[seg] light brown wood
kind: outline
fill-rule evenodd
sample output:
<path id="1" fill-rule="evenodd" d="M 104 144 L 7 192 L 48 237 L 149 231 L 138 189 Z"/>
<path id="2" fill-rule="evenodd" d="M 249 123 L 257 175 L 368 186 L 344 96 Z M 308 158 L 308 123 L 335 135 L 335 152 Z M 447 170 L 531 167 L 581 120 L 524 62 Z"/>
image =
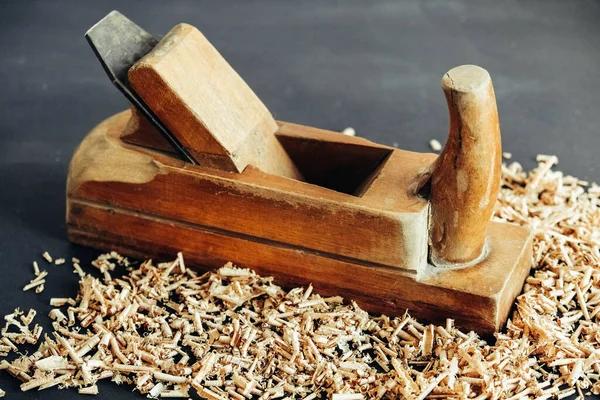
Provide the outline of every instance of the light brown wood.
<path id="1" fill-rule="evenodd" d="M 219 268 L 232 259 L 237 266 L 252 268 L 262 275 L 275 276 L 277 284 L 289 288 L 312 283 L 316 291 L 324 295 L 343 296 L 347 301 L 354 300 L 365 310 L 390 316 L 402 315 L 408 308 L 413 316 L 428 322 L 443 324 L 447 318 L 455 318 L 459 327 L 490 335 L 502 327 L 529 271 L 531 252 L 531 242 L 528 230 L 517 226 L 497 223 L 490 224 L 489 239 L 496 249 L 489 258 L 469 268 L 454 270 L 448 269 L 420 278 L 392 268 L 382 268 L 376 264 L 366 264 L 332 258 L 312 252 L 299 251 L 292 247 L 274 246 L 258 241 L 229 236 L 225 234 L 126 210 L 107 208 L 100 204 L 71 199 L 69 205 L 71 216 L 68 226 L 69 239 L 75 243 L 104 250 L 115 250 L 122 254 L 141 259 L 151 257 L 157 260 L 169 260 L 180 250 L 186 255 L 186 265 L 202 270 Z M 157 234 L 164 240 L 157 241 Z"/>
<path id="2" fill-rule="evenodd" d="M 277 125 L 269 111 L 242 79 L 199 31 L 188 24 L 179 24 L 172 29 L 151 52 L 135 64 L 129 71 L 129 82 L 136 92 L 200 165 L 241 173 L 248 165 L 270 174 L 301 180 L 302 176 L 274 135 Z"/>
<path id="3" fill-rule="evenodd" d="M 284 123 L 278 134 L 290 148 L 303 146 L 310 140 L 314 146 L 323 148 L 321 166 L 325 170 L 353 170 L 351 154 L 364 153 L 362 158 L 370 169 L 390 153 L 383 170 L 361 197 L 336 191 L 326 187 L 267 174 L 254 168 L 247 168 L 243 173 L 237 174 L 189 164 L 166 155 L 138 147 L 127 147 L 119 138 L 130 117 L 129 110 L 108 120 L 83 141 L 71 167 L 68 189 L 72 196 L 100 202 L 109 197 L 113 207 L 136 210 L 176 221 L 188 221 L 205 228 L 229 232 L 234 235 L 294 246 L 300 249 L 325 253 L 333 257 L 352 259 L 415 271 L 423 267 L 427 260 L 427 226 L 428 204 L 426 200 L 407 192 L 399 193 L 389 188 L 407 186 L 420 170 L 434 160 L 434 155 L 408 152 L 370 143 L 366 140 L 330 132 L 320 135 L 318 129 L 303 135 L 305 128 L 299 125 Z M 126 161 L 141 158 L 139 171 L 127 167 L 127 175 L 121 171 Z M 313 151 L 303 154 L 308 160 L 312 158 Z M 336 182 L 335 173 L 328 181 Z M 144 183 L 134 189 L 131 184 Z"/>
<path id="4" fill-rule="evenodd" d="M 487 71 L 479 67 L 471 65 L 455 67 L 443 76 L 442 85 L 448 106 L 450 118 L 449 136 L 442 152 L 433 167 L 430 185 L 431 221 L 430 226 L 431 262 L 438 267 L 456 267 L 468 265 L 486 256 L 487 251 L 485 244 L 487 227 L 497 198 L 501 177 L 502 156 L 500 130 L 495 97 L 491 79 Z"/>
<path id="5" fill-rule="evenodd" d="M 311 283 L 323 294 L 340 295 L 357 302 L 368 311 L 399 315 L 409 308 L 414 316 L 433 322 L 441 322 L 448 317 L 459 319 L 461 327 L 489 335 L 503 324 L 529 270 L 531 253 L 531 236 L 525 228 L 497 223 L 489 224 L 487 235 L 492 250 L 486 259 L 469 268 L 457 270 L 443 270 L 427 265 L 427 229 L 428 201 L 408 190 L 436 157 L 431 154 L 413 153 L 371 143 L 363 139 L 282 122 L 277 135 L 294 156 L 302 158 L 302 149 L 332 149 L 331 164 L 324 163 L 319 167 L 353 168 L 364 163 L 348 162 L 353 154 L 370 166 L 360 171 L 371 171 L 375 159 L 384 158 L 365 179 L 368 183 L 353 195 L 312 184 L 266 174 L 254 168 L 235 174 L 186 163 L 165 153 L 126 144 L 120 138 L 131 116 L 128 110 L 105 121 L 89 134 L 78 149 L 70 166 L 67 194 L 67 222 L 69 238 L 76 243 L 103 249 L 114 249 L 131 256 L 169 259 L 178 251 L 183 251 L 188 264 L 202 269 L 218 267 L 228 261 L 275 276 L 278 283 L 288 287 Z M 119 172 L 124 164 L 130 174 Z"/>

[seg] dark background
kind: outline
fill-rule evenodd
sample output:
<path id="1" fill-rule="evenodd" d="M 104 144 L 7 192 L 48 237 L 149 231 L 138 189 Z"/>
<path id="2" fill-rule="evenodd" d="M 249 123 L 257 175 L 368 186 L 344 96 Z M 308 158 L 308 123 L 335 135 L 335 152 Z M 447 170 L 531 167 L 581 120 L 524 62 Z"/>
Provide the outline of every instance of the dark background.
<path id="1" fill-rule="evenodd" d="M 85 31 L 112 9 L 117 9 L 153 34 L 162 35 L 178 22 L 187 22 L 198 27 L 249 84 L 278 119 L 334 130 L 354 127 L 358 135 L 386 144 L 416 151 L 428 151 L 428 141 L 435 137 L 443 143 L 447 133 L 447 112 L 440 86 L 441 76 L 455 65 L 473 63 L 488 69 L 495 83 L 505 150 L 529 169 L 538 153 L 559 155 L 561 171 L 586 179 L 600 181 L 597 159 L 600 146 L 600 72 L 600 3 L 596 1 L 464 1 L 294 2 L 272 1 L 237 2 L 113 1 L 0 1 L 0 315 L 8 314 L 16 307 L 35 307 L 46 329 L 49 297 L 75 296 L 78 282 L 69 265 L 49 266 L 40 259 L 44 249 L 56 257 L 91 259 L 95 252 L 68 244 L 64 227 L 65 179 L 70 157 L 76 145 L 92 127 L 106 117 L 127 107 L 126 101 L 110 83 L 83 37 Z M 75 390 L 20 394 L 19 382 L 0 370 L 0 386 L 10 398 L 77 397 Z M 37 260 L 49 273 L 45 290 L 41 295 L 20 290 L 33 276 L 30 261 Z M 130 389 L 103 382 L 99 398 L 139 398 Z"/>

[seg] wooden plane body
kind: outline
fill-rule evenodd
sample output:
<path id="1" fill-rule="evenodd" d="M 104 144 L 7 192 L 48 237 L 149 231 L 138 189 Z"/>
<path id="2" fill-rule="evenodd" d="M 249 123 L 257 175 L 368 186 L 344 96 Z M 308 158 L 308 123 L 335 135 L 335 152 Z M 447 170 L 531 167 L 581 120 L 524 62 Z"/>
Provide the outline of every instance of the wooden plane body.
<path id="1" fill-rule="evenodd" d="M 484 258 L 465 268 L 439 268 L 428 263 L 430 247 L 428 242 L 430 201 L 416 194 L 415 188 L 424 171 L 436 160 L 436 155 L 410 152 L 376 144 L 364 139 L 345 136 L 339 133 L 281 122 L 275 135 L 303 177 L 303 181 L 267 173 L 249 166 L 239 173 L 185 163 L 154 129 L 133 111 L 124 111 L 105 120 L 88 134 L 74 154 L 69 170 L 67 190 L 67 227 L 69 239 L 76 243 L 140 258 L 170 259 L 181 250 L 190 264 L 202 269 L 217 268 L 231 260 L 237 266 L 251 268 L 263 275 L 272 275 L 284 287 L 312 284 L 323 295 L 340 295 L 371 312 L 399 315 L 409 309 L 412 315 L 432 322 L 443 323 L 446 318 L 454 318 L 459 326 L 485 334 L 495 332 L 504 322 L 529 270 L 531 257 L 531 238 L 528 229 L 508 224 L 489 223 L 486 234 L 487 253 Z"/>

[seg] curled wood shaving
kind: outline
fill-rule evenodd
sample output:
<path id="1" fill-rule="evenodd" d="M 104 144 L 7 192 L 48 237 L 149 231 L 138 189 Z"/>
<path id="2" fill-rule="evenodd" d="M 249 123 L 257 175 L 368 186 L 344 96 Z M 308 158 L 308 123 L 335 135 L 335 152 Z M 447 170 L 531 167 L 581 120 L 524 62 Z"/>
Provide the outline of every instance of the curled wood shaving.
<path id="1" fill-rule="evenodd" d="M 515 313 L 491 346 L 473 332 L 461 332 L 450 318 L 444 326 L 423 325 L 407 314 L 397 318 L 370 315 L 351 302 L 345 305 L 339 297 L 325 298 L 314 292 L 312 286 L 284 291 L 267 278 L 229 264 L 216 271 L 200 275 L 186 267 L 181 253 L 173 262 L 155 264 L 149 260 L 131 269 L 128 260 L 113 252 L 100 257 L 91 264 L 101 272 L 102 280 L 82 272 L 78 299 L 51 299 L 54 335 L 46 335 L 35 353 L 0 365 L 22 382 L 21 390 L 41 389 L 53 386 L 78 388 L 80 393 L 97 393 L 97 382 L 104 379 L 131 384 L 138 392 L 154 397 L 188 397 L 195 393 L 206 399 L 294 398 L 371 399 L 394 398 L 423 399 L 516 399 L 530 397 L 545 399 L 600 393 L 600 187 L 552 170 L 557 157 L 539 156 L 539 166 L 527 175 L 517 163 L 504 166 L 502 188 L 494 215 L 496 220 L 531 226 L 534 236 L 534 268 L 517 300 Z M 15 343 L 36 342 L 42 332 L 29 328 L 35 315 L 18 310 L 6 316 L 0 351 L 16 351 Z M 128 268 L 124 276 L 116 279 L 118 266 Z"/>

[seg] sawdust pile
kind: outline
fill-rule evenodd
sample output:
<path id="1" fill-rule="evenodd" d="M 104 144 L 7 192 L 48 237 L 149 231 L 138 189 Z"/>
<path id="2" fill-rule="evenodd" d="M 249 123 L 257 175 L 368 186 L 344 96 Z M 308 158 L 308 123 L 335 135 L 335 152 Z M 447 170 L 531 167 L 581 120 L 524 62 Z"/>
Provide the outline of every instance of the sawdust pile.
<path id="1" fill-rule="evenodd" d="M 206 399 L 283 398 L 309 399 L 449 398 L 561 398 L 575 394 L 600 393 L 600 188 L 551 170 L 556 157 L 539 156 L 539 166 L 527 175 L 516 162 L 504 168 L 503 184 L 494 219 L 530 225 L 535 234 L 534 253 L 535 267 L 519 299 L 513 317 L 494 345 L 488 345 L 475 334 L 459 331 L 450 319 L 445 326 L 422 325 L 407 314 L 400 319 L 369 315 L 353 303 L 343 305 L 341 297 L 324 298 L 312 292 L 312 287 L 283 291 L 271 279 L 228 265 L 215 272 L 199 275 L 187 268 L 181 255 L 173 262 L 154 265 L 150 260 L 132 268 L 117 254 L 104 255 L 92 264 L 102 272 L 103 280 L 83 274 L 77 299 L 52 299 L 55 332 L 41 336 L 40 328 L 29 328 L 36 312 L 8 314 L 2 334 L 2 352 L 16 351 L 15 344 L 41 341 L 37 353 L 1 363 L 1 367 L 22 381 L 21 390 L 43 389 L 54 386 L 79 388 L 80 393 L 97 394 L 96 382 L 104 379 L 133 386 L 139 392 L 154 397 L 187 397 L 195 392 Z M 128 272 L 119 279 L 110 275 L 120 263 Z"/>

